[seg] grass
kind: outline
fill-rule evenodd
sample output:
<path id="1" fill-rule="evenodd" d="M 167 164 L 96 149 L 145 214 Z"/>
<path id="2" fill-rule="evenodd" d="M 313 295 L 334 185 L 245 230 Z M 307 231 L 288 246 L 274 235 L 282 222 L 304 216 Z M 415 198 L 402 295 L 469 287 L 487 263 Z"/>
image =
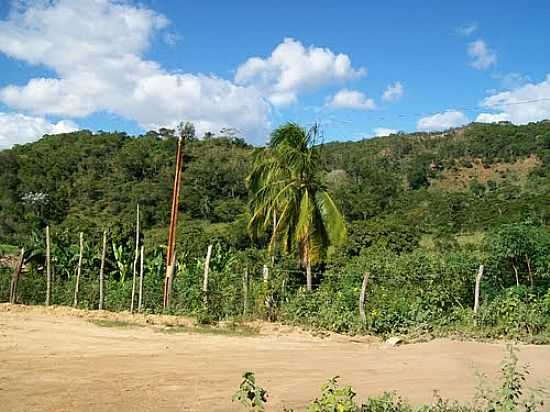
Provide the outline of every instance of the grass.
<path id="1" fill-rule="evenodd" d="M 237 336 L 244 337 L 257 336 L 259 333 L 259 329 L 248 325 L 233 322 L 222 326 L 198 325 L 191 326 L 181 325 L 163 325 L 159 327 L 153 325 L 153 329 L 157 332 L 166 334 L 189 333 L 214 335 L 227 336 Z M 126 328 L 143 327 L 148 326 L 139 323 L 123 320 L 101 319 L 93 319 L 89 321 L 98 327 L 119 328 Z"/>
<path id="2" fill-rule="evenodd" d="M 5 244 L 0 244 L 0 256 L 7 255 L 13 255 L 18 253 L 19 252 L 19 248 L 16 246 Z"/>
<path id="3" fill-rule="evenodd" d="M 144 326 L 137 323 L 122 320 L 100 319 L 93 319 L 89 321 L 97 326 L 113 328 L 127 328 L 138 327 L 142 327 Z"/>
<path id="4" fill-rule="evenodd" d="M 167 334 L 188 333 L 193 333 L 226 336 L 237 336 L 244 337 L 257 336 L 259 333 L 259 329 L 243 324 L 232 323 L 226 326 L 211 326 L 207 325 L 185 326 L 181 325 L 171 326 L 166 326 L 155 329 L 158 332 Z"/>

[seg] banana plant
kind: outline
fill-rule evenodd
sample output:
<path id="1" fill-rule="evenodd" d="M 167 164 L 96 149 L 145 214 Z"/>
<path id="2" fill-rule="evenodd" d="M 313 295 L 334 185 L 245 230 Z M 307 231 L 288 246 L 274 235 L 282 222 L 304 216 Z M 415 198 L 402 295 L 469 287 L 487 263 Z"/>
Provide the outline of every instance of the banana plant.
<path id="1" fill-rule="evenodd" d="M 112 243 L 112 247 L 116 265 L 120 276 L 120 283 L 124 284 L 127 275 L 129 271 L 130 266 L 129 262 L 125 262 L 124 252 L 122 244 L 119 245 L 118 246 L 114 240 Z"/>

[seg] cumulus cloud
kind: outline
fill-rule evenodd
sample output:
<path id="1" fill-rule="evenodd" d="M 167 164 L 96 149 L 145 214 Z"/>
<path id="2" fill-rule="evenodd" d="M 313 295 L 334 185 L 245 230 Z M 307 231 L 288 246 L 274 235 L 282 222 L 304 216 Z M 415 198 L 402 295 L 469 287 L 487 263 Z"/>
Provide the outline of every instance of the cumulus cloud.
<path id="1" fill-rule="evenodd" d="M 392 134 L 396 134 L 398 131 L 394 129 L 379 127 L 373 130 L 375 138 L 376 137 L 388 136 Z"/>
<path id="2" fill-rule="evenodd" d="M 237 128 L 246 136 L 258 142 L 263 139 L 269 126 L 270 106 L 256 88 L 237 85 L 233 82 L 209 75 L 167 72 L 156 62 L 144 59 L 143 55 L 155 33 L 165 28 L 169 23 L 166 18 L 144 7 L 110 0 L 59 0 L 55 2 L 18 3 L 0 24 L 0 51 L 11 57 L 51 68 L 57 74 L 56 78 L 36 78 L 21 86 L 10 85 L 0 90 L 0 100 L 8 106 L 42 116 L 48 114 L 66 117 L 82 117 L 98 111 L 107 111 L 134 120 L 147 129 L 173 125 L 182 120 L 194 122 L 199 132 L 227 127 Z"/>
<path id="3" fill-rule="evenodd" d="M 541 83 L 529 83 L 518 87 L 511 90 L 492 94 L 481 101 L 480 106 L 492 112 L 493 113 L 482 113 L 478 116 L 477 121 L 484 122 L 492 122 L 496 121 L 507 120 L 517 124 L 524 124 L 530 122 L 550 119 L 550 73 Z"/>
<path id="4" fill-rule="evenodd" d="M 336 54 L 329 49 L 311 46 L 306 48 L 302 43 L 291 38 L 287 38 L 277 46 L 268 58 L 254 57 L 248 59 L 245 63 L 238 67 L 235 77 L 235 82 L 240 85 L 247 86 L 253 86 L 266 95 L 271 103 L 278 106 L 287 105 L 297 100 L 298 94 L 327 84 L 349 80 L 362 76 L 366 74 L 366 68 L 354 68 L 349 57 L 345 54 Z"/>
<path id="5" fill-rule="evenodd" d="M 480 113 L 477 117 L 475 121 L 477 122 L 484 123 L 497 123 L 501 121 L 508 121 L 509 119 L 508 115 L 505 113 L 499 113 L 495 114 L 489 113 Z"/>
<path id="6" fill-rule="evenodd" d="M 16 144 L 22 144 L 34 141 L 46 134 L 53 134 L 66 133 L 78 130 L 78 126 L 73 122 L 66 120 L 59 121 L 53 124 L 44 118 L 27 116 L 19 113 L 6 113 L 0 112 L 0 149 L 8 148 Z"/>
<path id="7" fill-rule="evenodd" d="M 484 70 L 496 65 L 497 59 L 496 53 L 488 47 L 486 43 L 481 38 L 475 41 L 470 43 L 467 50 L 468 54 L 471 59 L 469 65 L 479 70 Z"/>
<path id="8" fill-rule="evenodd" d="M 376 106 L 374 100 L 367 97 L 364 93 L 355 90 L 343 89 L 336 93 L 333 97 L 329 99 L 327 105 L 333 108 L 349 109 L 364 110 L 373 110 Z"/>
<path id="9" fill-rule="evenodd" d="M 450 110 L 443 112 L 439 113 L 429 116 L 421 118 L 417 123 L 417 129 L 423 131 L 433 131 L 442 130 L 450 128 L 463 126 L 469 122 L 466 116 L 462 112 L 454 110 Z"/>
<path id="10" fill-rule="evenodd" d="M 404 93 L 404 89 L 401 83 L 402 82 L 395 82 L 395 83 L 388 85 L 386 89 L 383 94 L 382 99 L 385 101 L 389 102 L 393 102 L 398 100 L 402 97 Z"/>

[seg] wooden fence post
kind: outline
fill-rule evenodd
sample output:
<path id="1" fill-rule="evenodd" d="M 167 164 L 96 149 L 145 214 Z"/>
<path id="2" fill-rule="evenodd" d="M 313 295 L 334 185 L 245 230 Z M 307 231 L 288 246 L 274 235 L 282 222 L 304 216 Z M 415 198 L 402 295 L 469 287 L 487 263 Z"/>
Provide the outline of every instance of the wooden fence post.
<path id="1" fill-rule="evenodd" d="M 138 307 L 138 311 L 141 312 L 142 311 L 143 297 L 143 291 L 144 269 L 144 245 L 141 246 L 140 257 L 140 275 L 139 288 Z"/>
<path id="2" fill-rule="evenodd" d="M 104 272 L 106 255 L 107 241 L 107 232 L 103 230 L 102 249 L 99 278 L 99 310 L 103 310 L 104 294 Z"/>
<path id="3" fill-rule="evenodd" d="M 22 271 L 22 267 L 24 263 L 24 248 L 22 248 L 20 254 L 19 261 L 18 259 L 17 265 L 12 275 L 11 283 L 10 288 L 10 303 L 15 305 L 17 297 L 17 287 L 21 271 Z"/>
<path id="4" fill-rule="evenodd" d="M 479 268 L 476 278 L 475 284 L 474 297 L 474 326 L 477 326 L 477 316 L 479 311 L 480 301 L 479 303 L 480 285 L 481 280 L 484 270 L 484 265 L 480 265 Z"/>
<path id="5" fill-rule="evenodd" d="M 248 268 L 245 268 L 245 270 L 243 274 L 243 316 L 247 315 L 248 309 Z"/>
<path id="6" fill-rule="evenodd" d="M 49 306 L 51 301 L 51 290 L 52 284 L 51 286 L 52 281 L 51 270 L 51 254 L 50 233 L 49 224 L 46 228 L 46 268 L 47 284 L 45 304 L 47 306 Z"/>
<path id="7" fill-rule="evenodd" d="M 130 312 L 132 313 L 134 312 L 135 294 L 136 286 L 137 268 L 139 253 L 139 245 L 140 223 L 140 213 L 139 202 L 136 207 L 136 227 L 135 248 L 135 252 L 133 264 L 133 269 L 132 290 L 131 299 Z"/>
<path id="8" fill-rule="evenodd" d="M 202 289 L 203 295 L 203 301 L 206 308 L 208 304 L 208 285 L 209 267 L 211 256 L 212 249 L 212 245 L 208 246 L 207 254 L 204 267 L 203 285 Z"/>
<path id="9" fill-rule="evenodd" d="M 363 279 L 362 284 L 359 301 L 359 304 L 360 316 L 363 324 L 366 324 L 365 303 L 365 298 L 369 277 L 369 273 L 365 272 Z"/>
<path id="10" fill-rule="evenodd" d="M 77 272 L 75 285 L 74 298 L 73 307 L 77 307 L 78 303 L 79 283 L 80 283 L 81 269 L 83 257 L 83 232 L 80 232 L 79 237 L 79 258 L 77 268 Z"/>

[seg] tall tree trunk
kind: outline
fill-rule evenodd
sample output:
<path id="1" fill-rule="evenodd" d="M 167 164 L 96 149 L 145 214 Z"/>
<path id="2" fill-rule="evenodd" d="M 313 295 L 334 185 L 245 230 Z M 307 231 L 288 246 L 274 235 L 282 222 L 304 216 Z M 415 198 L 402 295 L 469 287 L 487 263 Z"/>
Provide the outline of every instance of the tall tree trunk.
<path id="1" fill-rule="evenodd" d="M 50 230 L 48 225 L 46 228 L 46 274 L 47 278 L 45 306 L 49 306 L 51 301 L 52 276 L 51 275 L 51 253 L 50 234 Z"/>
<path id="2" fill-rule="evenodd" d="M 73 307 L 77 308 L 78 302 L 79 284 L 80 282 L 81 270 L 83 255 L 83 232 L 80 232 L 79 237 L 79 258 L 77 268 L 77 272 L 75 285 L 74 298 Z"/>
<path id="3" fill-rule="evenodd" d="M 517 266 L 514 264 L 512 264 L 514 271 L 516 279 L 516 283 L 519 288 L 519 278 Z"/>
<path id="4" fill-rule="evenodd" d="M 104 272 L 106 255 L 107 241 L 107 232 L 103 230 L 102 249 L 99 278 L 99 310 L 103 310 L 104 294 Z"/>
<path id="5" fill-rule="evenodd" d="M 10 303 L 15 305 L 17 297 L 17 287 L 20 275 L 24 262 L 24 248 L 21 248 L 20 256 L 15 269 L 12 275 L 11 283 L 10 288 Z"/>

